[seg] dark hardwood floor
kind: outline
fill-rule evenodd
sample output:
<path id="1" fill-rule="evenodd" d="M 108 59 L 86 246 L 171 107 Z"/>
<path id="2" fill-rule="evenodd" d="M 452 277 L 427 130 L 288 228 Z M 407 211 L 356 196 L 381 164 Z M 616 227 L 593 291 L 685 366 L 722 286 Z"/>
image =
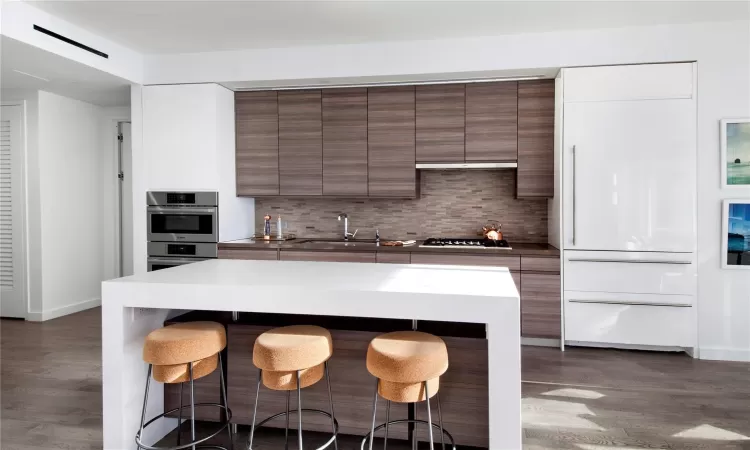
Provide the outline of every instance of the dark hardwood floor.
<path id="1" fill-rule="evenodd" d="M 684 355 L 574 348 L 564 353 L 548 348 L 525 347 L 523 351 L 523 414 L 525 450 L 560 449 L 590 450 L 675 449 L 750 449 L 750 364 L 698 361 Z M 101 348 L 101 327 L 99 308 L 43 323 L 0 320 L 0 450 L 74 449 L 102 449 Z M 256 450 L 283 448 L 283 434 L 275 430 L 263 430 L 258 436 Z M 342 437 L 340 449 L 359 449 L 359 437 Z M 237 443 L 246 442 L 248 428 L 242 427 Z M 306 433 L 307 437 L 321 441 L 324 437 Z M 394 445 L 391 449 L 399 450 L 406 447 Z"/>

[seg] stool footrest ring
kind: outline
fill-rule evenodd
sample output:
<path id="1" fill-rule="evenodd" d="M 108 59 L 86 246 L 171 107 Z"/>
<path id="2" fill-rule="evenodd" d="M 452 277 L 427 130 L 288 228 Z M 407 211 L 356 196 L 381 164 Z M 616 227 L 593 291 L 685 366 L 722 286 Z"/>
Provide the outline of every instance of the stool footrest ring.
<path id="1" fill-rule="evenodd" d="M 225 411 L 226 415 L 226 420 L 219 423 L 219 429 L 210 435 L 194 442 L 187 443 L 183 445 L 175 446 L 147 446 L 141 442 L 141 430 L 136 433 L 135 439 L 138 449 L 147 450 L 182 450 L 194 447 L 204 449 L 209 449 L 226 450 L 224 447 L 212 445 L 200 446 L 200 445 L 216 436 L 229 426 L 232 416 L 232 412 L 227 406 L 216 403 L 196 403 L 194 407 L 215 407 Z M 180 410 L 179 406 L 154 417 L 142 425 L 144 429 L 157 420 Z"/>
<path id="2" fill-rule="evenodd" d="M 374 433 L 388 425 L 398 424 L 403 423 L 410 423 L 427 425 L 431 425 L 433 428 L 440 429 L 440 425 L 422 420 L 414 419 L 402 419 L 398 420 L 395 420 L 384 423 L 374 428 Z M 442 432 L 450 441 L 450 445 L 453 450 L 456 450 L 456 447 L 454 439 L 450 433 L 445 429 L 443 428 Z M 361 450 L 365 450 L 365 445 L 371 437 L 371 433 L 366 434 L 361 441 Z"/>
<path id="3" fill-rule="evenodd" d="M 315 450 L 322 450 L 328 448 L 335 440 L 338 435 L 339 425 L 337 420 L 328 412 L 322 410 L 316 409 L 311 409 L 303 408 L 301 412 L 307 412 L 320 414 L 328 417 L 332 419 L 334 423 L 335 427 L 335 431 L 331 438 L 325 443 L 321 446 Z M 270 421 L 279 417 L 287 416 L 287 412 L 282 412 L 273 415 L 267 418 L 256 424 L 256 428 L 262 426 Z M 288 414 L 296 414 L 298 410 L 290 410 Z M 252 450 L 252 448 L 248 446 L 248 450 Z"/>

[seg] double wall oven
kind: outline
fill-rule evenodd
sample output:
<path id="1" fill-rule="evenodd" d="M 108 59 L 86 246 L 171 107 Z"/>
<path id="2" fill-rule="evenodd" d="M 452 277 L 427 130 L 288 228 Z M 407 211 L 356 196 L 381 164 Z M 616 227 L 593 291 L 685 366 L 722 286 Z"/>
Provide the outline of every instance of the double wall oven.
<path id="1" fill-rule="evenodd" d="M 153 271 L 217 257 L 218 229 L 218 192 L 147 192 L 147 203 L 148 270 Z"/>

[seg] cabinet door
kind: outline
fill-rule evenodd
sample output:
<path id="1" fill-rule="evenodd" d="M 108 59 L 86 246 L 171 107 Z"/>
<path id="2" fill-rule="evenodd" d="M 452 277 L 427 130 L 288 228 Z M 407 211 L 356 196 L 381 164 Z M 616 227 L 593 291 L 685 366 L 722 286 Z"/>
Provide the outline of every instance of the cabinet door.
<path id="1" fill-rule="evenodd" d="M 370 197 L 417 197 L 417 183 L 415 163 L 415 93 L 414 86 L 400 86 L 397 87 L 368 88 L 368 191 Z"/>
<path id="2" fill-rule="evenodd" d="M 554 274 L 543 274 L 521 273 L 521 299 L 522 337 L 554 338 L 559 339 L 561 335 L 561 292 L 560 275 Z"/>
<path id="3" fill-rule="evenodd" d="M 322 195 L 322 137 L 321 90 L 311 90 L 309 91 L 282 91 L 278 92 L 279 126 L 279 194 L 284 195 L 301 196 Z"/>
<path id="4" fill-rule="evenodd" d="M 425 163 L 454 162 L 464 162 L 465 100 L 465 84 L 444 84 L 442 85 L 428 85 L 416 86 L 416 161 Z"/>
<path id="5" fill-rule="evenodd" d="M 218 259 L 255 260 L 278 260 L 278 250 L 274 249 L 228 249 L 218 248 Z"/>
<path id="6" fill-rule="evenodd" d="M 236 187 L 238 196 L 248 196 L 279 195 L 278 111 L 277 91 L 262 91 L 260 92 L 235 92 L 236 144 Z"/>
<path id="7" fill-rule="evenodd" d="M 322 95 L 323 139 L 323 194 L 342 196 L 366 196 L 368 192 L 367 141 L 367 88 L 354 88 L 352 89 L 336 89 L 324 90 Z"/>
<path id="8" fill-rule="evenodd" d="M 518 82 L 495 82 L 491 83 L 475 83 L 466 85 L 466 162 L 491 161 L 516 161 L 518 157 L 517 149 L 518 101 Z"/>
<path id="9" fill-rule="evenodd" d="M 518 158 L 517 181 L 517 197 L 554 197 L 554 124 L 555 84 L 554 80 L 535 80 L 518 83 Z"/>
<path id="10" fill-rule="evenodd" d="M 665 100 L 565 103 L 564 110 L 563 176 L 565 248 L 583 250 L 693 252 L 696 245 L 695 211 L 696 181 L 696 127 L 695 104 L 693 99 L 670 99 Z"/>

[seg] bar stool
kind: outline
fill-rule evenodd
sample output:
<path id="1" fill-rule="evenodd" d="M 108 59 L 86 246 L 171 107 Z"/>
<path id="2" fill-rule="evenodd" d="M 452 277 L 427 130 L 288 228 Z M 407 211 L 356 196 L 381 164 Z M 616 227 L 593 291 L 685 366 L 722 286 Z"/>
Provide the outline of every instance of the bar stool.
<path id="1" fill-rule="evenodd" d="M 403 423 L 423 424 L 428 426 L 430 449 L 434 449 L 433 428 L 439 428 L 442 446 L 445 450 L 445 435 L 449 438 L 452 448 L 456 448 L 452 435 L 443 428 L 439 394 L 439 378 L 448 368 L 448 358 L 447 347 L 441 338 L 427 333 L 415 331 L 399 331 L 381 335 L 373 339 L 369 345 L 366 358 L 367 369 L 376 379 L 371 431 L 362 439 L 361 446 L 363 450 L 369 438 L 369 449 L 372 450 L 375 432 L 385 427 L 385 436 L 384 449 L 386 449 L 389 425 Z M 426 400 L 428 420 L 406 419 L 390 421 L 390 408 L 391 402 L 415 404 Z M 386 422 L 375 427 L 378 395 L 387 400 L 386 409 Z M 433 396 L 437 397 L 439 425 L 433 424 L 429 399 Z"/>
<path id="2" fill-rule="evenodd" d="M 297 390 L 298 449 L 303 450 L 302 423 L 302 411 L 325 415 L 331 418 L 332 437 L 317 450 L 328 448 L 332 443 L 337 450 L 338 423 L 334 414 L 328 365 L 328 360 L 332 355 L 333 347 L 330 333 L 320 326 L 296 325 L 272 329 L 263 333 L 256 339 L 253 350 L 253 363 L 259 369 L 252 425 L 249 439 L 248 450 L 252 450 L 261 382 L 269 389 L 287 392 L 286 411 L 271 416 L 258 423 L 258 427 L 278 417 L 286 416 L 285 441 L 285 448 L 288 448 L 288 441 L 291 391 Z M 327 383 L 330 413 L 321 410 L 302 408 L 301 389 L 314 385 L 324 377 Z"/>
<path id="3" fill-rule="evenodd" d="M 221 352 L 226 346 L 226 334 L 223 325 L 213 322 L 189 322 L 170 325 L 153 331 L 146 337 L 143 349 L 143 360 L 149 364 L 140 428 L 136 434 L 135 439 L 138 449 L 153 450 L 179 450 L 189 448 L 196 449 L 200 448 L 228 450 L 224 447 L 213 445 L 199 445 L 214 437 L 227 428 L 230 441 L 230 448 L 233 448 L 233 435 L 229 424 L 233 415 L 228 407 L 226 386 L 223 373 Z M 180 383 L 180 406 L 159 415 L 146 422 L 146 412 L 151 378 L 160 383 Z M 158 447 L 145 445 L 141 442 L 143 430 L 158 419 L 179 410 L 177 445 L 172 447 Z M 213 403 L 195 403 L 194 390 L 194 381 L 212 373 L 218 367 L 220 371 L 220 385 L 223 404 Z M 221 421 L 219 429 L 207 437 L 196 440 L 195 423 L 195 407 L 216 407 L 224 411 L 226 419 Z M 185 382 L 189 382 L 191 398 L 190 402 L 191 414 L 191 442 L 181 445 L 181 429 L 183 405 L 181 401 Z"/>

